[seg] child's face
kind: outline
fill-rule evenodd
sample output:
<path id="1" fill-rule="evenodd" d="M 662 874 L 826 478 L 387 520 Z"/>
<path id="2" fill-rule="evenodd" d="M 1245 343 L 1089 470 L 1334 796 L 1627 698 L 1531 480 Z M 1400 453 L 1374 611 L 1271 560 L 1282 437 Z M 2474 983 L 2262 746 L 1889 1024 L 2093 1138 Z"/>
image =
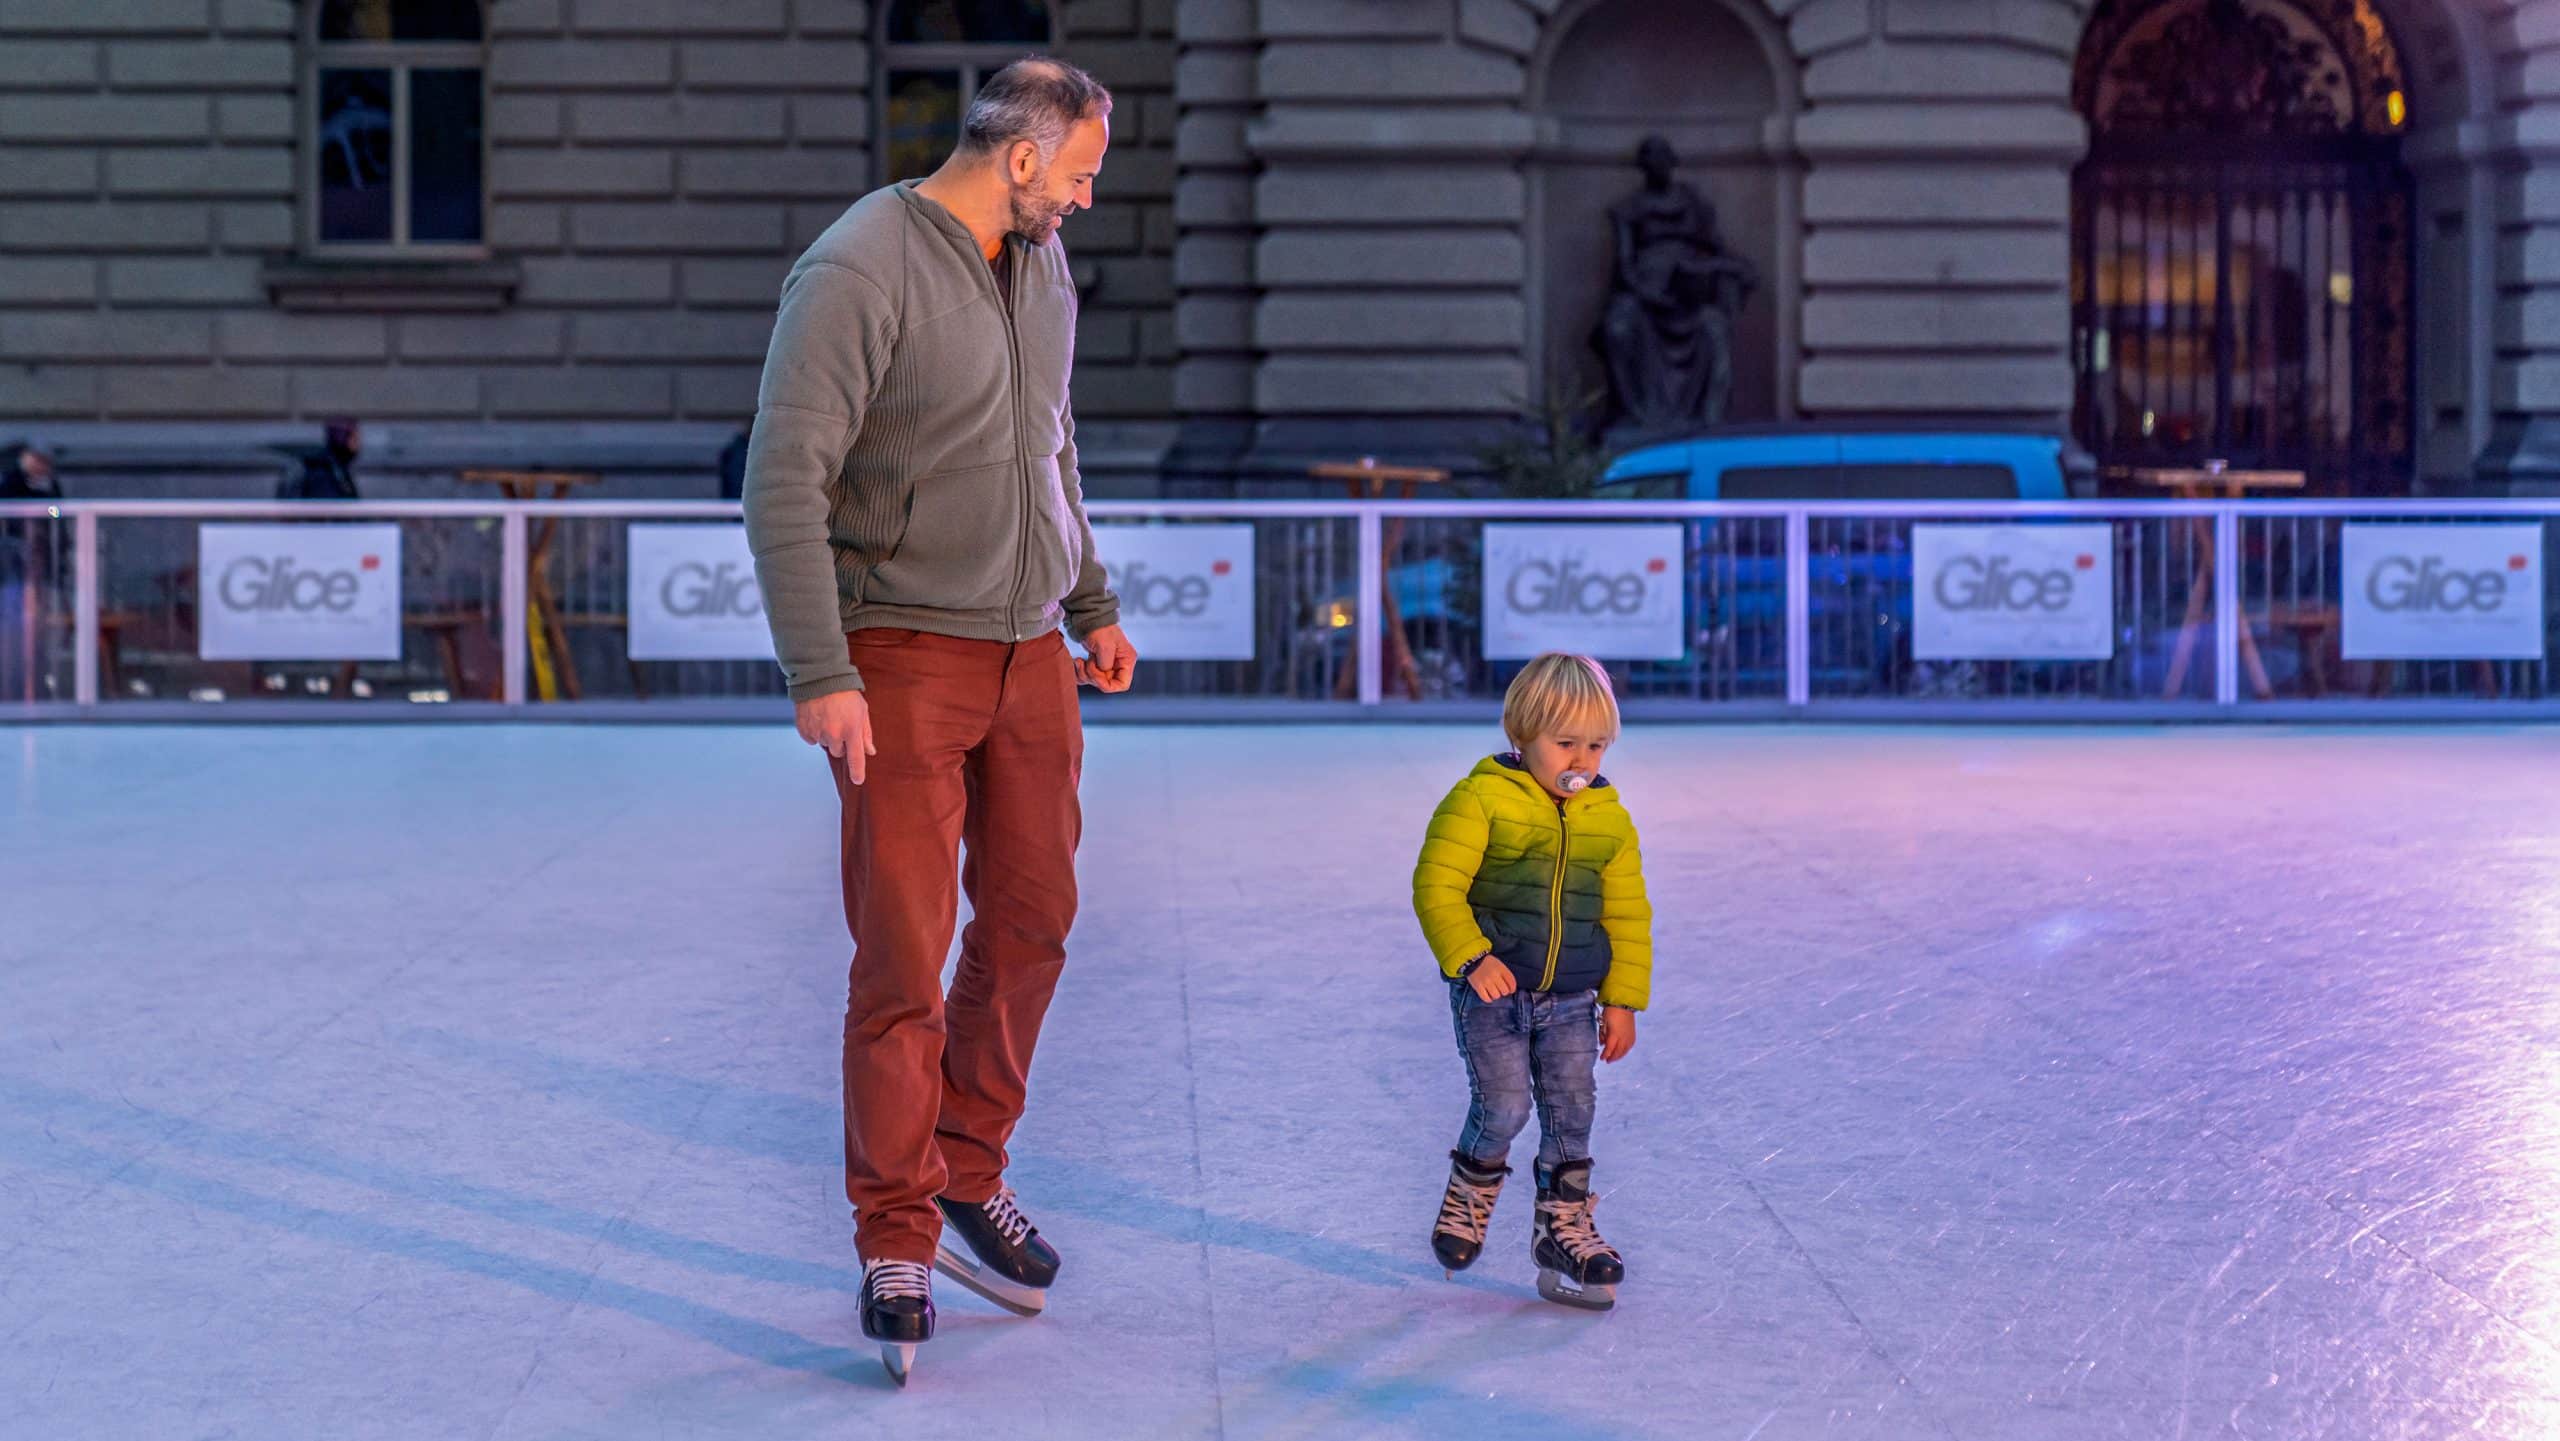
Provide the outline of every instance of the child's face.
<path id="1" fill-rule="evenodd" d="M 1594 720 L 1570 722 L 1559 731 L 1537 737 L 1523 747 L 1522 757 L 1533 777 L 1550 795 L 1562 800 L 1570 794 L 1561 782 L 1568 772 L 1580 775 L 1586 782 L 1598 776 L 1603 755 L 1613 740 Z"/>

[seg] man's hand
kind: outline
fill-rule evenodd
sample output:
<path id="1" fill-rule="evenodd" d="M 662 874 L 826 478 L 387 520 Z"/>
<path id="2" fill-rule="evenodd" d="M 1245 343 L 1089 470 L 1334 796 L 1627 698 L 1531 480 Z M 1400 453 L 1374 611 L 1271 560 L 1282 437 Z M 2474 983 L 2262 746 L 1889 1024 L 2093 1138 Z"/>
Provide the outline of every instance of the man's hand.
<path id="1" fill-rule="evenodd" d="M 1605 1006 L 1601 1012 L 1601 1030 L 1602 1034 L 1601 1057 L 1604 1062 L 1614 1063 L 1628 1054 L 1636 1043 L 1636 1027 L 1635 1012 L 1621 1007 Z"/>
<path id="2" fill-rule="evenodd" d="M 1115 624 L 1094 631 L 1083 640 L 1088 657 L 1074 661 L 1077 683 L 1094 685 L 1105 693 L 1126 692 L 1131 686 L 1138 657 L 1121 627 Z"/>
<path id="3" fill-rule="evenodd" d="M 1465 979 L 1481 1001 L 1490 1002 L 1507 996 L 1518 990 L 1515 975 L 1504 963 L 1488 954 Z"/>
<path id="4" fill-rule="evenodd" d="M 866 699 L 859 689 L 828 694 L 795 704 L 795 715 L 799 736 L 843 763 L 852 784 L 859 785 L 865 781 L 868 757 L 876 753 Z"/>

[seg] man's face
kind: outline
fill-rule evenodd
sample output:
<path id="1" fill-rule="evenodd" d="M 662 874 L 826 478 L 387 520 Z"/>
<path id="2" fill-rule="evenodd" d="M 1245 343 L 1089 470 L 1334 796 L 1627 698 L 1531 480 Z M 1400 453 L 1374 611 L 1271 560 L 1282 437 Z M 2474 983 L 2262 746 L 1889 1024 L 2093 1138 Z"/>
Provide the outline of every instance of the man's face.
<path id="1" fill-rule="evenodd" d="M 1041 166 L 1036 148 L 1027 142 L 1014 146 L 1009 167 L 1011 232 L 1034 244 L 1044 244 L 1056 234 L 1065 216 L 1093 205 L 1093 186 L 1108 146 L 1107 122 L 1096 119 L 1078 122 L 1047 165 Z"/>
<path id="2" fill-rule="evenodd" d="M 28 450 L 20 456 L 22 473 L 32 481 L 39 483 L 49 482 L 53 477 L 53 466 L 49 457 L 41 451 Z"/>

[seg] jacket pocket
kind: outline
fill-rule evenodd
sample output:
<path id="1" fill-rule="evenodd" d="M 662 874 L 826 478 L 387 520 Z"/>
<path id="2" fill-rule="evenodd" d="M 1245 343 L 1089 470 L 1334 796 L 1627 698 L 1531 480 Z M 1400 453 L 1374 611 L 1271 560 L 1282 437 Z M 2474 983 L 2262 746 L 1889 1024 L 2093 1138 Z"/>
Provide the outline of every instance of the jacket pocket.
<path id="1" fill-rule="evenodd" d="M 1005 605 L 1015 574 L 1016 545 L 1022 521 L 1018 463 L 1008 462 L 930 475 L 915 482 L 902 535 L 889 556 L 872 568 L 861 591 L 866 603 L 954 610 L 983 610 Z"/>

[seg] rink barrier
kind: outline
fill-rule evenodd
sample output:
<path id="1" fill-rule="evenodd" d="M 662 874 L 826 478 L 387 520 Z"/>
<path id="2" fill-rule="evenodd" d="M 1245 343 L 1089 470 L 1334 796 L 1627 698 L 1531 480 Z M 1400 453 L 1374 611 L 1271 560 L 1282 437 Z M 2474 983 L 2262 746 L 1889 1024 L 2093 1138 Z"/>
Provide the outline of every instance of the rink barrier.
<path id="1" fill-rule="evenodd" d="M 2560 582 L 2552 540 L 2560 499 L 2013 502 L 1091 501 L 1096 523 L 1252 525 L 1257 632 L 1251 660 L 1149 660 L 1137 694 L 1087 700 L 1094 719 L 1483 719 L 1518 663 L 1486 658 L 1481 579 L 1487 522 L 1681 525 L 1679 657 L 1612 663 L 1629 713 L 1651 719 L 2027 720 L 2508 719 L 2560 715 L 2549 669 Z M 135 501 L 0 502 L 0 545 L 15 545 L 15 570 L 0 562 L 0 716 L 42 719 L 463 719 L 717 720 L 782 714 L 780 679 L 765 660 L 642 661 L 626 655 L 625 538 L 632 522 L 736 523 L 740 506 L 722 501 Z M 227 668 L 193 658 L 194 528 L 206 522 L 398 523 L 406 568 L 400 660 L 358 665 L 319 661 Z M 2104 659 L 1932 661 L 1914 658 L 1913 525 L 2107 524 L 2112 649 Z M 2347 660 L 2342 640 L 2344 526 L 2354 523 L 2538 526 L 2541 652 L 2501 659 Z M 1390 665 L 1381 611 L 1393 594 L 1416 674 Z M 543 550 L 551 627 L 535 637 L 531 556 Z"/>

